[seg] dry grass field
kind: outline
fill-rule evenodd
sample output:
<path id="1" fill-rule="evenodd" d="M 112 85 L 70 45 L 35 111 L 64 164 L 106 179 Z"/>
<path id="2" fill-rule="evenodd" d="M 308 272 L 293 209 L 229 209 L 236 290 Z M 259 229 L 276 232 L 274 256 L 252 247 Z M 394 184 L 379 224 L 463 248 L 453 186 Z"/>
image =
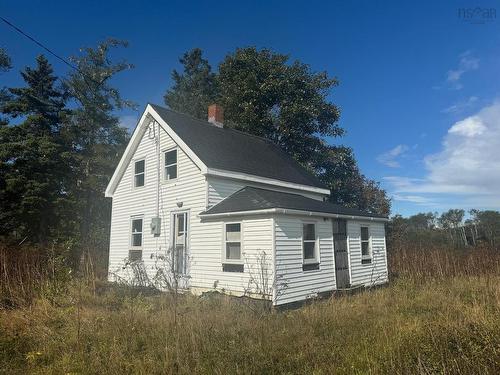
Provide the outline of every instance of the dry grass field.
<path id="1" fill-rule="evenodd" d="M 268 312 L 244 300 L 217 295 L 203 297 L 181 296 L 176 307 L 172 295 L 140 291 L 79 278 L 70 278 L 62 283 L 47 282 L 27 299 L 27 290 L 19 291 L 19 299 L 15 298 L 16 288 L 7 288 L 9 272 L 4 268 L 2 283 L 2 307 L 0 311 L 0 373 L 67 374 L 113 374 L 122 373 L 163 374 L 492 374 L 500 374 L 500 255 L 498 251 L 484 250 L 463 251 L 434 249 L 423 255 L 411 250 L 398 252 L 390 258 L 394 274 L 387 286 L 350 295 L 339 295 L 319 301 L 313 301 L 298 309 Z M 17 284 L 23 284 L 19 268 Z M 29 288 L 29 283 L 24 280 L 24 289 Z"/>

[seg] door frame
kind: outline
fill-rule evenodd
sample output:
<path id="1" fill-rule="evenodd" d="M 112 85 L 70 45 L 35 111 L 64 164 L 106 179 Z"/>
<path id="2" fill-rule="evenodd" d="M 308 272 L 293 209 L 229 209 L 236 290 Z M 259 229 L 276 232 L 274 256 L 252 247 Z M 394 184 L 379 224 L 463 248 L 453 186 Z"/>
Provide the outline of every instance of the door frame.
<path id="1" fill-rule="evenodd" d="M 339 289 L 338 284 L 338 280 L 337 267 L 335 253 L 336 252 L 335 245 L 335 234 L 333 230 L 333 224 L 335 220 L 341 220 L 345 221 L 345 233 L 347 264 L 349 280 L 348 281 L 348 286 L 352 285 L 351 265 L 351 261 L 349 241 L 349 233 L 348 226 L 349 222 L 347 219 L 337 218 L 332 218 L 331 222 L 332 234 L 333 261 L 334 265 L 335 279 L 335 287 L 337 291 Z"/>
<path id="2" fill-rule="evenodd" d="M 183 279 L 189 278 L 190 272 L 190 243 L 191 232 L 190 223 L 190 217 L 191 217 L 189 209 L 185 209 L 181 210 L 175 210 L 170 212 L 170 238 L 169 245 L 171 250 L 175 253 L 175 224 L 176 226 L 175 220 L 176 216 L 180 214 L 186 214 L 186 228 L 187 234 L 185 237 L 186 242 L 184 251 L 185 261 L 185 272 L 178 275 Z M 172 262 L 172 267 L 176 266 Z"/>

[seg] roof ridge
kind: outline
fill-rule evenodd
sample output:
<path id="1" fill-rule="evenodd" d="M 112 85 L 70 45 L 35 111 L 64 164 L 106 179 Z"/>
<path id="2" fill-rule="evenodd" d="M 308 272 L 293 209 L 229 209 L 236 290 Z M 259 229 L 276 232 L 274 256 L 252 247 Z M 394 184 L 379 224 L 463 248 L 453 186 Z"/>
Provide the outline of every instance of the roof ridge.
<path id="1" fill-rule="evenodd" d="M 169 108 L 164 107 L 157 104 L 151 103 L 147 103 L 153 106 L 159 107 L 165 110 L 173 112 L 184 116 L 189 117 L 199 122 L 207 123 L 213 126 L 217 129 L 218 129 L 236 132 L 246 136 L 253 137 L 261 140 L 271 144 L 278 147 L 279 148 L 280 147 L 270 140 L 262 136 L 260 136 L 253 134 L 237 129 L 229 127 L 224 127 L 226 126 L 221 127 L 215 126 L 208 121 L 206 120 L 200 119 L 190 114 L 182 112 Z"/>
<path id="2" fill-rule="evenodd" d="M 150 105 L 155 106 L 167 111 L 173 112 L 180 115 L 185 116 L 197 121 L 197 122 L 201 122 L 210 124 L 212 126 L 217 129 L 224 129 L 217 126 L 215 126 L 206 120 L 203 120 L 198 118 L 193 115 L 169 108 L 158 105 L 157 104 L 149 103 Z"/>
<path id="3" fill-rule="evenodd" d="M 236 145 L 239 145 L 246 150 L 246 155 L 252 150 L 257 150 L 264 155 L 268 155 L 274 164 L 283 166 L 283 171 L 274 171 L 270 167 L 266 167 L 264 173 L 256 171 L 254 157 L 262 162 L 264 156 L 252 155 L 247 155 L 249 161 L 246 162 L 240 158 L 238 160 L 243 167 L 241 168 L 234 166 L 238 163 L 224 163 L 229 166 L 233 166 L 235 171 L 248 169 L 252 174 L 264 176 L 279 180 L 311 186 L 326 190 L 327 186 L 315 175 L 314 170 L 308 164 L 304 165 L 297 160 L 278 144 L 271 140 L 258 135 L 251 134 L 244 131 L 227 126 L 222 128 L 215 126 L 206 120 L 198 118 L 193 115 L 148 102 L 152 109 L 157 111 L 160 117 L 165 116 L 165 119 L 169 118 L 172 123 L 178 122 L 184 126 L 177 131 L 182 131 L 198 140 L 196 141 L 204 143 L 195 133 L 205 134 L 207 139 L 212 139 L 214 144 L 218 144 L 225 139 L 229 140 Z M 238 146 L 233 146 L 231 151 L 236 154 Z M 218 164 L 225 165 L 217 159 Z M 229 171 L 234 169 L 227 168 Z"/>

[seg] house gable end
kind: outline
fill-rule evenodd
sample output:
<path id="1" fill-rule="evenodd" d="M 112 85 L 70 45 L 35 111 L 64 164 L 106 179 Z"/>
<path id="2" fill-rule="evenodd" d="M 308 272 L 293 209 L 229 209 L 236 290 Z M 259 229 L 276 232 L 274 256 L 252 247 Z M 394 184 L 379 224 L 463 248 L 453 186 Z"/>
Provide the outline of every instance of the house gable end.
<path id="1" fill-rule="evenodd" d="M 167 133 L 182 151 L 192 160 L 202 173 L 206 173 L 207 169 L 205 165 L 192 151 L 185 143 L 170 127 L 158 114 L 151 105 L 148 104 L 140 119 L 118 164 L 111 178 L 105 191 L 105 197 L 113 197 L 114 193 L 120 182 L 128 166 L 133 159 L 137 149 L 149 125 L 152 120 L 159 124 L 163 131 Z"/>

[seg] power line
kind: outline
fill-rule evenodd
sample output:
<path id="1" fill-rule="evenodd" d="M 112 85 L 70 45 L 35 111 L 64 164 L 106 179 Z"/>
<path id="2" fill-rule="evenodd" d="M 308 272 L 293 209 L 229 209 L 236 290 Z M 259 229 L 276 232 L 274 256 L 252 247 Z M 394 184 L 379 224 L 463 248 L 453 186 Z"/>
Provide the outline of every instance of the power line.
<path id="1" fill-rule="evenodd" d="M 28 34 L 20 28 L 1 16 L 0 17 L 1 20 L 10 27 L 43 49 L 56 58 L 75 71 L 81 75 L 86 86 L 95 94 L 97 89 L 103 84 L 106 78 L 99 82 L 93 78 L 88 76 L 77 67 L 66 59 L 57 54 L 45 45 Z M 92 87 L 87 80 L 92 81 L 98 87 Z M 78 89 L 75 90 L 79 91 Z"/>
<path id="2" fill-rule="evenodd" d="M 39 46 L 58 59 L 71 68 L 83 75 L 83 73 L 75 66 L 62 57 L 57 54 L 40 42 L 25 32 L 21 29 L 4 18 L 4 17 L 0 16 L 0 19 L 9 26 L 11 27 L 19 33 L 27 38 Z"/>
<path id="3" fill-rule="evenodd" d="M 59 60 L 72 69 L 79 73 L 82 77 L 86 85 L 93 91 L 95 90 L 88 84 L 87 79 L 91 80 L 95 85 L 99 86 L 104 82 L 98 82 L 91 77 L 89 77 L 84 73 L 76 66 L 64 58 L 54 52 L 49 48 L 25 32 L 17 26 L 13 24 L 2 16 L 0 16 L 0 19 L 9 26 L 19 33 L 33 42 L 40 47 Z"/>

